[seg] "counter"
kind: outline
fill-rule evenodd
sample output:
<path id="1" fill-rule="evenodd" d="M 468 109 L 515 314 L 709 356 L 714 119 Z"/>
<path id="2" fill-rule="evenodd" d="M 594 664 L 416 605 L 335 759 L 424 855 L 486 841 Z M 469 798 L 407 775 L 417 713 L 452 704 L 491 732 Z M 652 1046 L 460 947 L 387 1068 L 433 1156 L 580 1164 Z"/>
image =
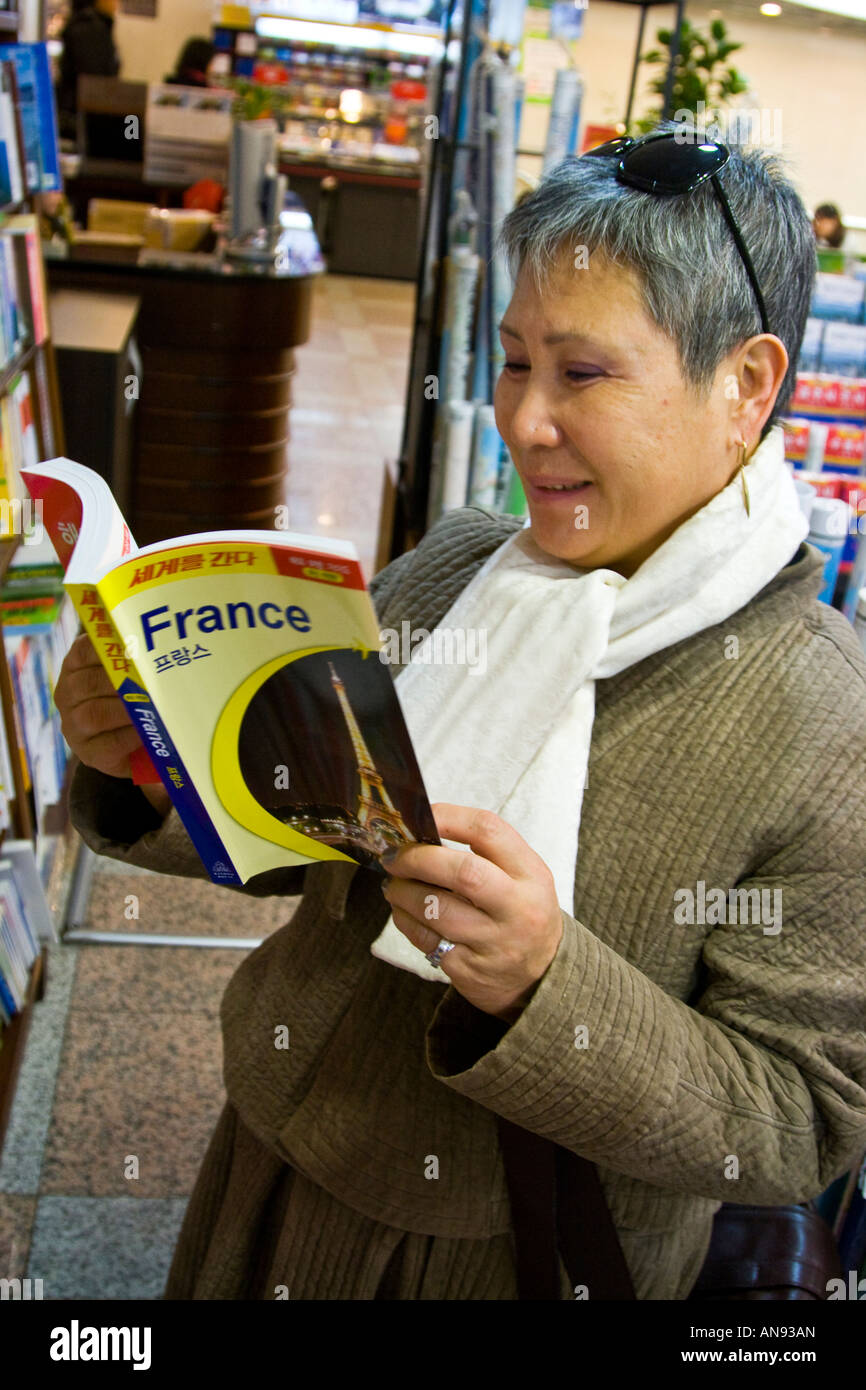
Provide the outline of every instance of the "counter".
<path id="1" fill-rule="evenodd" d="M 285 502 L 294 350 L 309 338 L 313 276 L 244 265 L 213 255 L 142 252 L 137 264 L 92 259 L 55 259 L 45 260 L 50 289 L 104 291 L 139 298 L 140 306 L 135 333 L 142 363 L 141 380 L 131 387 L 139 392 L 131 474 L 131 527 L 139 546 L 185 533 L 233 527 L 273 528 L 276 508 Z"/>

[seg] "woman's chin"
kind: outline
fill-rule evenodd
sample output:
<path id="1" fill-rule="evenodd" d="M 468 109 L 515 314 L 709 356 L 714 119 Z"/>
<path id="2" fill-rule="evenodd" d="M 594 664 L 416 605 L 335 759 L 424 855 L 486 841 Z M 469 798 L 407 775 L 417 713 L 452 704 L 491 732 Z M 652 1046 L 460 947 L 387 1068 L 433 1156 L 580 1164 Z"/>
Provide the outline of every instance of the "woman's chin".
<path id="1" fill-rule="evenodd" d="M 531 528 L 532 537 L 542 550 L 558 559 L 583 567 L 592 568 L 599 564 L 597 557 L 600 547 L 600 538 L 596 535 L 590 536 L 589 530 L 576 529 L 573 518 L 551 517 L 546 508 L 536 509 L 530 508 Z"/>

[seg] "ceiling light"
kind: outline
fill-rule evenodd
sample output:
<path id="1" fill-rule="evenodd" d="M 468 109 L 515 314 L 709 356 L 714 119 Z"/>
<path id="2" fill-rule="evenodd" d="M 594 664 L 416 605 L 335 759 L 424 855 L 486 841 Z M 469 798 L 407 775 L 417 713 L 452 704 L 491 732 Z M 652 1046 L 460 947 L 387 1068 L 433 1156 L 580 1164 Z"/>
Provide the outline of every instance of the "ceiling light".
<path id="1" fill-rule="evenodd" d="M 764 3 L 760 5 L 760 13 L 769 17 L 776 17 L 782 14 L 782 7 L 777 3 Z"/>
<path id="2" fill-rule="evenodd" d="M 834 14 L 841 15 L 854 20 L 866 21 L 866 0 L 787 0 L 787 4 L 796 4 L 798 8 L 814 9 Z"/>

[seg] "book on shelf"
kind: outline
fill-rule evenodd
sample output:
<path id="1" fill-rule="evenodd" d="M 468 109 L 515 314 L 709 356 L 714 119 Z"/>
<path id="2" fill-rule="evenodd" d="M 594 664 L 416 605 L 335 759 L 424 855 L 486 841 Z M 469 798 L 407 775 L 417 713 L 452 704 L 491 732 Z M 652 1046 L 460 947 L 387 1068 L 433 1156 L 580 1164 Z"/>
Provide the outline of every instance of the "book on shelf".
<path id="1" fill-rule="evenodd" d="M 17 106 L 17 85 L 15 65 L 10 62 L 0 62 L 0 208 L 19 203 L 27 196 L 21 158 L 22 145 Z"/>
<path id="2" fill-rule="evenodd" d="M 28 840 L 5 840 L 0 848 L 0 1022 L 7 1023 L 20 1011 L 26 1000 L 31 970 L 45 942 L 56 939 L 56 931 L 39 874 L 32 843 Z"/>
<path id="3" fill-rule="evenodd" d="M 30 504 L 21 476 L 23 468 L 39 463 L 39 446 L 34 417 L 34 405 L 30 374 L 25 371 L 13 380 L 6 395 L 0 398 L 0 540 L 20 535 L 28 546 L 39 538 L 38 518 Z"/>
<path id="4" fill-rule="evenodd" d="M 45 809 L 59 801 L 68 754 L 61 732 L 59 717 L 53 702 L 53 693 L 64 658 L 78 631 L 78 622 L 73 605 L 63 589 L 63 572 L 49 539 L 44 536 L 38 544 L 20 546 L 9 563 L 0 592 L 0 619 L 23 737 L 24 753 L 34 793 L 37 824 L 41 826 Z"/>
<path id="5" fill-rule="evenodd" d="M 11 828 L 11 804 L 14 800 L 16 794 L 5 717 L 0 704 L 0 832 L 4 833 Z"/>
<path id="6" fill-rule="evenodd" d="M 6 599 L 44 597 L 62 598 L 64 593 L 63 582 L 64 572 L 49 539 L 44 534 L 39 541 L 16 551 L 9 563 L 0 590 L 0 599 Z"/>
<path id="7" fill-rule="evenodd" d="M 46 810 L 60 801 L 67 753 L 60 729 L 59 717 L 53 705 L 53 697 L 45 646 L 33 636 L 11 635 L 8 630 L 4 635 L 6 652 L 23 739 L 24 754 L 32 790 L 37 827 L 43 829 Z"/>
<path id="8" fill-rule="evenodd" d="M 48 296 L 38 219 L 34 213 L 16 213 L 5 220 L 1 234 L 11 237 L 11 246 L 15 261 L 18 310 L 27 340 L 38 345 L 44 343 L 48 337 Z"/>
<path id="9" fill-rule="evenodd" d="M 30 972 L 40 950 L 35 937 L 28 924 L 26 910 L 15 882 L 11 860 L 0 860 L 0 1001 L 7 1015 L 6 1023 L 22 1008 L 26 999 Z"/>
<path id="10" fill-rule="evenodd" d="M 63 458 L 24 471 L 31 495 L 42 503 L 45 527 L 66 570 L 65 584 L 86 630 L 148 753 L 133 758 L 136 778 L 164 784 L 212 880 L 238 884 L 272 868 L 344 859 L 373 867 L 390 846 L 413 841 L 440 842 L 390 672 L 380 657 L 380 631 L 353 545 L 280 531 L 228 531 L 187 535 L 138 549 L 105 481 L 92 471 Z"/>
<path id="11" fill-rule="evenodd" d="M 14 247 L 10 234 L 0 235 L 0 370 L 4 368 L 25 350 L 27 344 L 26 327 L 20 308 Z"/>
<path id="12" fill-rule="evenodd" d="M 62 188 L 55 102 L 47 44 L 43 42 L 29 43 L 18 42 L 0 45 L 0 60 L 14 64 L 17 82 L 18 108 L 23 138 L 24 158 L 24 179 L 28 193 L 56 192 Z"/>
<path id="13" fill-rule="evenodd" d="M 9 394 L 13 407 L 15 436 L 15 444 L 20 452 L 19 473 L 25 467 L 35 466 L 39 461 L 39 448 L 35 424 L 30 376 L 27 371 L 23 371 L 12 384 Z"/>
<path id="14" fill-rule="evenodd" d="M 37 220 L 32 214 L 18 214 L 6 218 L 0 230 L 0 371 L 4 371 L 32 346 L 43 344 L 48 336 L 47 293 Z"/>
<path id="15" fill-rule="evenodd" d="M 42 445 L 41 458 L 53 456 L 56 450 L 54 422 L 52 412 L 52 397 L 46 362 L 46 349 L 40 346 L 35 355 L 34 361 L 35 369 L 35 398 L 38 411 Z"/>

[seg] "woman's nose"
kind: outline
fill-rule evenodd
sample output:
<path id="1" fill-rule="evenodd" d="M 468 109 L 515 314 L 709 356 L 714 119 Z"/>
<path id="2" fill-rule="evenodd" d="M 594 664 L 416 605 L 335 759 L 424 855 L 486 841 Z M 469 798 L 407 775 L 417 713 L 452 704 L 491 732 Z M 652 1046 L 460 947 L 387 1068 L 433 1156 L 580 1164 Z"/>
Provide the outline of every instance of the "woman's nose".
<path id="1" fill-rule="evenodd" d="M 527 384 L 518 401 L 511 420 L 511 431 L 515 441 L 525 448 L 539 446 L 555 447 L 561 442 L 559 430 L 545 392 L 542 388 Z"/>

